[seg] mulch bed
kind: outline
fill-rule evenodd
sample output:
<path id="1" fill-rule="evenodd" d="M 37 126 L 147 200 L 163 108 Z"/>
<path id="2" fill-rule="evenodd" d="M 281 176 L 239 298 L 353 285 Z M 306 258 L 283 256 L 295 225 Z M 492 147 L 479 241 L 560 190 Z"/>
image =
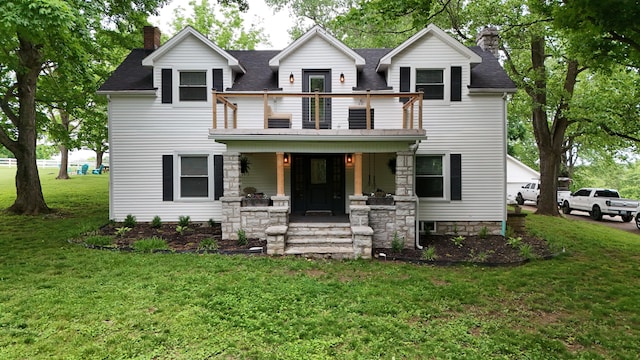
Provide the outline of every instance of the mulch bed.
<path id="1" fill-rule="evenodd" d="M 457 245 L 453 240 L 454 235 L 434 235 L 422 236 L 420 240 L 423 250 L 415 249 L 407 249 L 397 252 L 389 248 L 373 248 L 373 257 L 385 261 L 402 261 L 440 265 L 448 265 L 464 263 L 472 263 L 488 265 L 521 264 L 533 258 L 545 259 L 553 256 L 546 241 L 538 238 L 520 234 L 521 240 L 519 244 L 509 244 L 504 236 L 489 235 L 485 237 L 475 236 L 464 236 Z M 103 227 L 98 231 L 98 235 L 113 236 L 114 240 L 111 246 L 95 246 L 85 245 L 90 247 L 130 251 L 134 249 L 134 243 L 139 240 L 155 237 L 164 239 L 167 243 L 169 250 L 159 251 L 232 254 L 243 253 L 266 253 L 266 240 L 255 239 L 249 238 L 246 245 L 239 245 L 237 240 L 221 240 L 221 228 L 219 224 L 212 225 L 191 223 L 182 235 L 176 231 L 177 224 L 163 224 L 158 228 L 153 228 L 147 223 L 138 223 L 133 229 L 122 236 L 115 235 L 122 224 L 110 224 Z M 424 250 L 433 247 L 435 257 L 427 260 L 423 255 Z M 217 249 L 212 249 L 202 244 L 211 243 L 212 238 L 217 244 Z M 522 246 L 527 247 L 523 252 Z"/>

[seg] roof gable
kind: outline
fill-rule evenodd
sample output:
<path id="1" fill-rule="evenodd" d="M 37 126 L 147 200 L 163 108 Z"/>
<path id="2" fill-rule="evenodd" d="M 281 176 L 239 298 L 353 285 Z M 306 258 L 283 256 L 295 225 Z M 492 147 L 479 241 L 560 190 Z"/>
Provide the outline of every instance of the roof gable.
<path id="1" fill-rule="evenodd" d="M 188 37 L 193 36 L 215 52 L 227 60 L 229 67 L 238 72 L 245 73 L 246 71 L 237 59 L 229 54 L 192 27 L 191 26 L 187 26 L 158 49 L 142 60 L 142 66 L 154 66 L 155 61 L 170 51 L 178 44 Z"/>
<path id="2" fill-rule="evenodd" d="M 273 70 L 277 70 L 280 64 L 280 61 L 294 52 L 311 39 L 315 37 L 320 37 L 347 56 L 353 59 L 356 67 L 360 68 L 365 65 L 365 59 L 356 52 L 334 37 L 330 35 L 327 31 L 320 26 L 316 25 L 310 30 L 292 43 L 275 56 L 269 61 L 269 65 Z"/>
<path id="3" fill-rule="evenodd" d="M 428 26 L 417 33 L 394 49 L 386 55 L 382 57 L 379 61 L 376 71 L 384 71 L 391 65 L 393 57 L 401 53 L 421 39 L 428 35 L 434 36 L 445 43 L 458 52 L 470 60 L 471 63 L 481 63 L 482 59 L 481 57 L 439 28 L 433 24 L 429 24 Z"/>

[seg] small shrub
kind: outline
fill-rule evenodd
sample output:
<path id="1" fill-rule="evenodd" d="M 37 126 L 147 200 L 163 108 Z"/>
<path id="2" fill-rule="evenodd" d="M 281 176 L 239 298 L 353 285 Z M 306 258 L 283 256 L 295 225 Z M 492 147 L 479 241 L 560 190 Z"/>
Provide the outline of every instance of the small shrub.
<path id="1" fill-rule="evenodd" d="M 237 231 L 238 239 L 238 245 L 244 246 L 245 245 L 249 242 L 248 241 L 245 230 L 244 229 L 240 229 Z"/>
<path id="2" fill-rule="evenodd" d="M 513 248 L 518 248 L 520 247 L 522 242 L 522 238 L 520 237 L 509 237 L 507 240 L 507 244 L 511 246 Z"/>
<path id="3" fill-rule="evenodd" d="M 125 218 L 123 222 L 123 225 L 126 227 L 131 228 L 135 227 L 137 223 L 136 218 L 136 217 L 131 214 L 128 214 Z"/>
<path id="4" fill-rule="evenodd" d="M 89 245 L 98 246 L 107 246 L 112 244 L 112 238 L 109 236 L 91 236 L 86 238 L 84 242 Z"/>
<path id="5" fill-rule="evenodd" d="M 217 240 L 213 238 L 204 238 L 199 244 L 198 249 L 201 250 L 213 251 L 218 250 L 219 246 Z"/>
<path id="6" fill-rule="evenodd" d="M 400 252 L 404 249 L 405 239 L 405 238 L 401 236 L 396 232 L 394 232 L 394 236 L 392 241 L 391 244 L 392 250 L 395 252 Z"/>
<path id="7" fill-rule="evenodd" d="M 480 230 L 478 234 L 478 236 L 482 239 L 486 239 L 488 237 L 489 233 L 489 231 L 487 227 L 485 226 L 483 226 Z"/>
<path id="8" fill-rule="evenodd" d="M 176 227 L 176 232 L 181 235 L 184 235 L 184 232 L 188 230 L 188 227 L 186 226 L 179 225 L 177 226 Z"/>
<path id="9" fill-rule="evenodd" d="M 456 246 L 461 247 L 463 246 L 463 243 L 466 238 L 464 236 L 460 235 L 452 238 L 451 239 L 451 240 Z"/>
<path id="10" fill-rule="evenodd" d="M 160 228 L 162 226 L 162 222 L 160 217 L 156 215 L 152 220 L 151 225 L 152 228 Z"/>
<path id="11" fill-rule="evenodd" d="M 151 238 L 143 239 L 139 240 L 133 243 L 133 247 L 136 251 L 143 252 L 151 252 L 154 250 L 164 249 L 168 249 L 168 243 L 163 239 L 155 236 Z"/>
<path id="12" fill-rule="evenodd" d="M 219 223 L 215 221 L 211 218 L 208 221 L 209 228 L 210 227 L 214 227 L 218 225 Z"/>
<path id="13" fill-rule="evenodd" d="M 484 252 L 484 251 L 477 254 L 474 253 L 476 252 L 472 249 L 470 253 L 471 258 L 473 262 L 486 262 L 488 258 L 489 255 L 495 253 L 495 251 L 491 250 Z"/>
<path id="14" fill-rule="evenodd" d="M 531 245 L 529 244 L 521 244 L 519 249 L 520 253 L 520 255 L 526 259 L 533 259 L 535 258 L 535 254 L 533 253 L 533 249 Z"/>
<path id="15" fill-rule="evenodd" d="M 457 223 L 455 223 L 453 224 L 453 228 L 452 230 L 455 236 L 456 235 L 457 237 L 458 233 L 458 230 Z"/>
<path id="16" fill-rule="evenodd" d="M 123 237 L 124 237 L 125 234 L 132 230 L 130 227 L 123 226 L 123 227 L 116 228 L 116 236 Z"/>
<path id="17" fill-rule="evenodd" d="M 190 216 L 179 216 L 179 218 L 178 225 L 183 227 L 185 228 L 189 226 L 190 222 Z"/>
<path id="18" fill-rule="evenodd" d="M 505 237 L 510 238 L 510 237 L 514 237 L 516 235 L 515 230 L 511 227 L 507 226 L 506 229 L 505 233 Z"/>
<path id="19" fill-rule="evenodd" d="M 422 251 L 422 256 L 421 254 L 422 259 L 430 261 L 436 260 L 438 257 L 436 254 L 435 248 L 432 246 L 431 246 Z"/>

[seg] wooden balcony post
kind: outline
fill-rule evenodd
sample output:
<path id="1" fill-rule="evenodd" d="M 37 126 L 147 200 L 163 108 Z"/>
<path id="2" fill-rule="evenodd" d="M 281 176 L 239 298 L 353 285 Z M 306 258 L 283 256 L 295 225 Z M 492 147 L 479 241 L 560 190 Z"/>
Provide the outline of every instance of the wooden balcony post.
<path id="1" fill-rule="evenodd" d="M 315 129 L 318 130 L 320 129 L 320 118 L 319 114 L 320 110 L 320 104 L 319 99 L 320 99 L 318 90 L 315 90 Z"/>
<path id="2" fill-rule="evenodd" d="M 362 195 L 362 153 L 355 153 L 354 156 L 354 195 L 358 196 Z"/>
<path id="3" fill-rule="evenodd" d="M 267 89 L 264 89 L 263 102 L 263 115 L 264 125 L 264 129 L 267 129 L 268 127 L 268 96 Z"/>
<path id="4" fill-rule="evenodd" d="M 277 161 L 277 192 L 276 196 L 284 196 L 284 153 L 282 152 L 278 152 L 276 153 Z"/>
<path id="5" fill-rule="evenodd" d="M 423 92 L 421 89 L 419 92 L 419 104 L 418 108 L 419 108 L 418 128 L 421 129 L 423 128 Z"/>
<path id="6" fill-rule="evenodd" d="M 369 89 L 367 89 L 366 102 L 366 129 L 369 130 L 371 129 L 371 103 L 370 105 L 371 98 L 371 94 Z"/>
<path id="7" fill-rule="evenodd" d="M 212 112 L 212 118 L 213 124 L 212 128 L 215 129 L 217 128 L 217 94 L 216 89 L 213 89 L 212 94 L 213 105 Z"/>
<path id="8" fill-rule="evenodd" d="M 226 101 L 224 104 L 224 125 L 225 129 L 228 129 L 228 107 Z"/>
<path id="9" fill-rule="evenodd" d="M 408 129 L 413 129 L 414 125 L 414 102 L 412 102 L 410 106 L 410 110 L 409 125 Z"/>

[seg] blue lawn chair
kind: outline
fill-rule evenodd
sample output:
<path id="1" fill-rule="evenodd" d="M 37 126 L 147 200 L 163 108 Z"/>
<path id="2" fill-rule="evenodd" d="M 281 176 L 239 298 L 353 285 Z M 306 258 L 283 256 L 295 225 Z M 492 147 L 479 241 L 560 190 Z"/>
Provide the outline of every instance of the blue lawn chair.
<path id="1" fill-rule="evenodd" d="M 83 164 L 81 168 L 77 170 L 77 174 L 80 175 L 86 175 L 88 171 L 89 167 L 89 165 L 87 164 Z"/>
<path id="2" fill-rule="evenodd" d="M 102 163 L 98 169 L 96 169 L 92 170 L 92 174 L 98 174 L 98 175 L 102 174 L 103 168 L 104 170 L 104 166 Z"/>

